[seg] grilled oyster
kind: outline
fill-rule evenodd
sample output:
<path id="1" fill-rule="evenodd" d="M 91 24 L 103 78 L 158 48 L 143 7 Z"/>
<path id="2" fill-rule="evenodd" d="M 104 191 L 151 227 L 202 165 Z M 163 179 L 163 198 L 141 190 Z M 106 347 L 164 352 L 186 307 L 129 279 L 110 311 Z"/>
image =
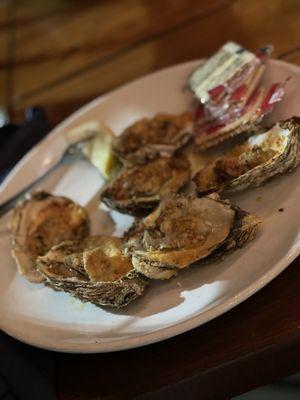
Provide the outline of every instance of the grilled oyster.
<path id="1" fill-rule="evenodd" d="M 44 279 L 36 269 L 36 258 L 41 255 L 45 254 L 51 247 L 65 240 L 72 239 L 81 239 L 88 235 L 89 231 L 89 221 L 87 213 L 83 208 L 68 198 L 53 196 L 45 192 L 37 192 L 14 209 L 10 225 L 13 239 L 13 247 L 12 254 L 18 266 L 19 273 L 32 282 L 40 282 Z"/>
<path id="2" fill-rule="evenodd" d="M 273 128 L 263 133 L 251 136 L 245 143 L 238 145 L 226 154 L 209 163 L 197 173 L 193 180 L 196 184 L 198 193 L 203 194 L 213 191 L 236 191 L 245 189 L 251 186 L 256 187 L 261 185 L 268 180 L 277 175 L 293 170 L 300 163 L 300 119 L 295 117 L 288 120 L 277 123 Z"/>
<path id="3" fill-rule="evenodd" d="M 153 279 L 168 279 L 174 275 L 180 270 L 199 260 L 206 261 L 221 257 L 228 250 L 243 246 L 246 242 L 254 238 L 260 221 L 256 216 L 249 214 L 234 206 L 228 201 L 221 201 L 217 195 L 199 198 L 192 196 L 173 195 L 163 199 L 158 207 L 149 215 L 138 223 L 129 231 L 124 251 L 132 256 L 132 262 L 135 269 L 146 276 Z"/>
<path id="4" fill-rule="evenodd" d="M 89 237 L 81 241 L 67 241 L 58 245 L 53 247 L 46 255 L 37 259 L 37 267 L 41 274 L 45 277 L 47 285 L 57 290 L 64 291 L 81 300 L 91 302 L 98 306 L 103 306 L 122 307 L 127 305 L 142 294 L 147 284 L 147 278 L 133 270 L 130 258 L 121 252 L 121 238 L 102 236 Z"/>
<path id="5" fill-rule="evenodd" d="M 129 168 L 124 168 L 105 188 L 102 192 L 101 197 L 102 201 L 107 205 L 112 208 L 122 212 L 134 215 L 139 215 L 154 208 L 163 196 L 170 193 L 175 193 L 187 183 L 190 179 L 190 164 L 185 158 L 160 158 L 143 165 L 139 165 Z"/>
<path id="6" fill-rule="evenodd" d="M 136 122 L 130 126 L 115 140 L 114 147 L 115 152 L 125 165 L 143 164 L 150 160 L 160 157 L 167 157 L 172 156 L 175 151 L 187 143 L 193 134 L 193 116 L 187 113 L 175 116 L 164 114 L 157 114 L 153 119 L 144 118 Z"/>

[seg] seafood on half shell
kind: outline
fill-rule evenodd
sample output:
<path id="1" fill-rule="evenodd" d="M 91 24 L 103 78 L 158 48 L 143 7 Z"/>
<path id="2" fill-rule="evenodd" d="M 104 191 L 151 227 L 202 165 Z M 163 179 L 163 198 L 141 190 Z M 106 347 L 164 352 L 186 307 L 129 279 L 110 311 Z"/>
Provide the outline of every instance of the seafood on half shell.
<path id="1" fill-rule="evenodd" d="M 141 275 L 133 269 L 130 257 L 123 254 L 121 250 L 121 246 L 122 242 L 120 238 L 101 235 L 100 236 L 88 237 L 80 241 L 67 241 L 55 246 L 45 255 L 37 259 L 37 268 L 46 280 L 45 284 L 56 290 L 64 291 L 81 300 L 93 303 L 98 306 L 124 307 L 142 294 L 148 282 L 147 278 Z"/>
<path id="2" fill-rule="evenodd" d="M 188 113 L 178 115 L 158 114 L 153 119 L 145 118 L 141 119 L 125 129 L 119 137 L 115 139 L 114 146 L 114 150 L 116 154 L 125 165 L 130 165 L 143 164 L 159 157 L 169 157 L 173 155 L 175 151 L 184 146 L 190 139 L 193 135 L 193 122 L 194 118 L 192 114 Z"/>
<path id="3" fill-rule="evenodd" d="M 152 279 L 168 279 L 196 261 L 206 262 L 220 258 L 229 250 L 240 247 L 255 237 L 260 220 L 259 218 L 244 211 L 233 205 L 228 201 L 221 201 L 216 193 L 206 197 L 171 195 L 163 199 L 155 210 L 145 218 L 139 221 L 129 230 L 124 248 L 124 252 L 131 255 L 133 266 L 139 272 Z"/>
<path id="4" fill-rule="evenodd" d="M 36 261 L 37 257 L 43 255 L 53 246 L 58 244 L 63 241 L 71 239 L 81 240 L 89 234 L 89 218 L 85 209 L 68 198 L 51 195 L 45 192 L 36 192 L 14 209 L 10 225 L 13 243 L 12 255 L 16 262 L 18 267 L 19 273 L 31 282 L 39 282 L 43 281 L 43 277 L 36 268 Z"/>
<path id="5" fill-rule="evenodd" d="M 150 161 L 146 164 L 121 169 L 117 176 L 108 183 L 102 191 L 101 196 L 102 201 L 108 206 L 121 212 L 138 216 L 150 211 L 157 205 L 162 197 L 170 193 L 176 193 L 186 184 L 190 181 L 191 177 L 189 161 L 182 157 L 160 158 Z"/>
<path id="6" fill-rule="evenodd" d="M 236 191 L 245 189 L 249 187 L 256 187 L 261 185 L 275 176 L 292 170 L 297 167 L 300 161 L 300 118 L 295 117 L 285 121 L 277 122 L 271 129 L 259 134 L 254 135 L 250 137 L 243 143 L 235 147 L 227 153 L 206 164 L 196 175 L 193 179 L 196 185 L 196 189 L 199 194 L 203 194 L 215 191 Z"/>

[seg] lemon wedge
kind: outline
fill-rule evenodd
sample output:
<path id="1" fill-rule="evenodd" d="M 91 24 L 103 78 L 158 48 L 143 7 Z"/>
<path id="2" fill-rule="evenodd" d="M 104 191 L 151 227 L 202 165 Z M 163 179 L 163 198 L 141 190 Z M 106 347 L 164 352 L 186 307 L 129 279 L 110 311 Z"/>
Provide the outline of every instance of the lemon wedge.
<path id="1" fill-rule="evenodd" d="M 98 121 L 89 121 L 78 126 L 70 130 L 65 134 L 71 143 L 75 143 L 91 137 L 91 138 L 86 144 L 84 151 L 86 155 L 94 166 L 98 169 L 104 178 L 108 179 L 116 168 L 119 166 L 119 162 L 113 151 L 113 143 L 115 136 L 114 132 L 109 127 L 103 123 Z"/>

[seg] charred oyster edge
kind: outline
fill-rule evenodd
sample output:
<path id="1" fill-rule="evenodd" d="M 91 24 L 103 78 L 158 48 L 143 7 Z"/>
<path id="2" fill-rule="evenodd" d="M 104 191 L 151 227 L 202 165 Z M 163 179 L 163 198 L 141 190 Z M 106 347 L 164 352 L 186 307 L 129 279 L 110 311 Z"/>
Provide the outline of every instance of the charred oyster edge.
<path id="1" fill-rule="evenodd" d="M 294 117 L 286 121 L 278 123 L 279 128 L 290 130 L 290 140 L 283 153 L 268 161 L 264 165 L 255 167 L 244 174 L 225 185 L 225 191 L 232 192 L 245 189 L 249 187 L 258 187 L 260 186 L 274 177 L 291 171 L 299 165 L 300 159 L 300 118 Z"/>
<path id="2" fill-rule="evenodd" d="M 131 271 L 125 276 L 113 282 L 85 282 L 87 281 L 79 282 L 75 281 L 70 278 L 63 280 L 53 278 L 49 279 L 45 273 L 40 269 L 41 272 L 45 279 L 45 285 L 50 287 L 55 290 L 65 292 L 78 299 L 84 302 L 89 302 L 94 304 L 97 306 L 108 306 L 116 308 L 123 308 L 142 295 L 148 283 L 148 281 L 146 277 L 136 271 Z"/>
<path id="3" fill-rule="evenodd" d="M 135 165 L 142 165 L 148 162 L 161 157 L 171 158 L 176 151 L 186 145 L 193 137 L 193 128 L 194 122 L 192 113 L 188 112 L 184 112 L 184 113 L 176 115 L 165 113 L 159 113 L 151 118 L 143 118 L 136 121 L 125 129 L 122 134 L 116 137 L 113 146 L 113 150 L 118 159 L 127 167 L 131 167 Z M 147 137 L 147 129 L 149 129 L 149 124 L 153 123 L 154 121 L 174 124 L 179 129 L 174 135 L 173 140 L 168 143 L 147 143 L 139 147 L 132 151 L 127 151 L 122 142 L 124 139 L 137 124 L 145 123 L 145 132 L 144 137 Z"/>
<path id="4" fill-rule="evenodd" d="M 117 201 L 107 196 L 101 196 L 101 201 L 108 207 L 113 210 L 115 210 L 121 213 L 126 214 L 137 217 L 143 216 L 152 210 L 158 204 L 160 200 L 159 196 L 132 198 L 132 202 L 121 201 Z"/>
<path id="5" fill-rule="evenodd" d="M 153 161 L 146 165 L 137 165 L 133 167 L 125 167 L 112 179 L 103 187 L 100 193 L 100 200 L 110 208 L 126 214 L 138 217 L 142 216 L 148 213 L 156 207 L 160 201 L 162 197 L 170 193 L 177 193 L 184 189 L 191 181 L 191 162 L 182 155 L 171 158 L 160 158 Z M 155 189 L 152 193 L 147 195 L 146 190 L 143 194 L 144 182 L 139 185 L 138 191 L 126 196 L 122 199 L 117 199 L 111 191 L 115 184 L 121 181 L 126 181 L 126 186 L 130 187 L 132 182 L 131 178 L 126 180 L 126 173 L 130 176 L 135 174 L 139 175 L 143 174 L 145 178 L 145 182 L 150 180 L 155 176 L 160 176 L 160 171 L 164 168 L 168 170 L 170 174 L 166 180 L 159 181 L 160 187 L 156 181 L 151 188 Z M 149 169 L 143 169 L 153 165 L 153 169 L 150 168 L 151 173 L 149 175 Z M 161 170 L 156 170 L 158 165 Z"/>
<path id="6" fill-rule="evenodd" d="M 234 138 L 240 135 L 247 135 L 257 133 L 261 131 L 261 119 L 257 117 L 251 119 L 246 122 L 242 123 L 231 129 L 225 131 L 220 135 L 213 138 L 200 143 L 197 140 L 197 135 L 196 133 L 195 142 L 196 146 L 201 150 L 209 149 L 218 145 L 223 142 Z"/>
<path id="7" fill-rule="evenodd" d="M 121 308 L 126 306 L 134 300 L 142 295 L 148 283 L 148 279 L 144 276 L 140 274 L 132 268 L 131 270 L 117 279 L 112 281 L 91 281 L 84 268 L 77 268 L 58 260 L 53 259 L 49 261 L 47 255 L 37 258 L 37 267 L 39 271 L 45 279 L 44 284 L 56 290 L 65 292 L 76 298 L 84 302 L 90 302 L 98 306 L 108 306 L 117 308 Z M 53 247 L 50 252 L 58 251 L 63 247 L 75 244 L 73 241 L 65 242 Z M 80 248 L 80 243 L 77 247 Z"/>
<path id="8" fill-rule="evenodd" d="M 244 190 L 250 187 L 258 187 L 262 185 L 275 177 L 275 176 L 290 172 L 298 166 L 300 161 L 300 117 L 293 117 L 285 121 L 282 121 L 276 124 L 280 129 L 289 130 L 290 132 L 290 139 L 283 153 L 272 158 L 263 164 L 255 167 L 249 170 L 240 176 L 220 185 L 213 185 L 206 190 L 197 190 L 199 195 L 206 195 L 212 192 L 224 192 L 228 193 L 237 191 Z M 263 133 L 268 131 L 260 129 L 259 133 Z M 197 178 L 197 174 L 193 179 L 195 181 Z"/>

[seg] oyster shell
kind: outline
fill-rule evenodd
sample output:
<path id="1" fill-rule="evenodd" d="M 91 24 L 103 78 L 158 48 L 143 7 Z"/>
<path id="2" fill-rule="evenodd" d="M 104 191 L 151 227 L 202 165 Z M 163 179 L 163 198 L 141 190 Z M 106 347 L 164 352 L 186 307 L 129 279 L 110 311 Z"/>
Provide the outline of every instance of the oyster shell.
<path id="1" fill-rule="evenodd" d="M 150 160 L 160 157 L 169 157 L 173 155 L 175 151 L 185 145 L 193 135 L 193 116 L 188 113 L 174 116 L 166 114 L 157 114 L 153 119 L 144 118 L 136 122 L 132 125 L 125 129 L 121 136 L 116 139 L 114 145 L 114 150 L 118 157 L 122 160 L 125 165 L 143 164 Z"/>
<path id="2" fill-rule="evenodd" d="M 128 232 L 124 250 L 127 254 L 131 255 L 134 268 L 146 276 L 153 279 L 168 279 L 182 269 L 199 260 L 208 261 L 220 257 L 229 250 L 242 246 L 248 241 L 254 238 L 260 221 L 256 216 L 247 213 L 234 206 L 228 201 L 221 201 L 217 195 L 199 198 L 192 196 L 173 195 L 163 199 L 158 207 L 149 215 L 138 223 Z"/>
<path id="3" fill-rule="evenodd" d="M 221 156 L 209 163 L 197 173 L 194 179 L 198 193 L 203 194 L 213 191 L 236 191 L 245 189 L 248 187 L 257 187 L 277 175 L 293 170 L 299 164 L 300 158 L 300 119 L 295 117 L 288 120 L 279 122 L 266 132 L 251 136 L 242 144 L 238 145 L 226 154 Z"/>
<path id="4" fill-rule="evenodd" d="M 37 259 L 37 267 L 41 274 L 45 277 L 47 285 L 57 290 L 64 291 L 81 300 L 91 302 L 98 306 L 124 307 L 138 297 L 142 295 L 148 280 L 137 272 L 133 270 L 130 258 L 121 252 L 121 239 L 102 235 L 102 236 L 89 237 L 81 241 L 67 241 L 58 245 L 53 247 L 47 254 Z"/>
<path id="5" fill-rule="evenodd" d="M 36 258 L 41 255 L 45 254 L 51 247 L 65 240 L 72 239 L 81 239 L 88 235 L 89 231 L 89 219 L 86 210 L 68 198 L 53 196 L 45 192 L 38 192 L 32 195 L 21 204 L 14 209 L 10 225 L 13 242 L 13 246 L 12 255 L 16 262 L 18 267 L 19 273 L 32 282 L 40 282 L 44 280 L 42 276 L 36 269 Z"/>
<path id="6" fill-rule="evenodd" d="M 191 179 L 190 170 L 190 164 L 185 158 L 176 158 L 160 158 L 143 165 L 139 165 L 129 168 L 123 168 L 120 172 L 105 188 L 101 194 L 102 201 L 108 206 L 121 212 L 136 215 L 142 215 L 145 211 L 149 211 L 155 207 L 162 197 L 170 193 L 176 193 Z"/>

